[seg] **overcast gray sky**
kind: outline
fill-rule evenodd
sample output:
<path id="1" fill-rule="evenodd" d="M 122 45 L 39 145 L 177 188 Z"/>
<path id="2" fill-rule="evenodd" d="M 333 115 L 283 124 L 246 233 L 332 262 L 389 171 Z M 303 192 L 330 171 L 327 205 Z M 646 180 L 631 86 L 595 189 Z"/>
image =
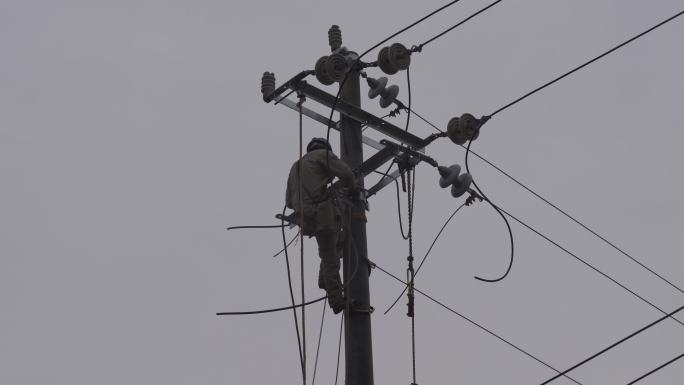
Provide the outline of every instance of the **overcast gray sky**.
<path id="1" fill-rule="evenodd" d="M 282 246 L 277 230 L 224 231 L 230 225 L 275 223 L 273 215 L 282 209 L 287 172 L 298 153 L 297 114 L 285 107 L 263 104 L 259 90 L 261 72 L 274 71 L 279 85 L 329 52 L 326 29 L 339 23 L 346 47 L 361 52 L 447 1 L 400 2 L 392 1 L 0 1 L 0 15 L 0 384 L 301 384 L 291 312 L 232 318 L 215 316 L 216 312 L 286 306 L 289 302 L 284 260 L 270 256 Z M 681 246 L 684 211 L 681 171 L 684 19 L 677 20 L 505 111 L 486 124 L 472 148 L 678 285 L 684 286 Z M 509 277 L 496 285 L 475 281 L 473 275 L 495 277 L 506 269 L 509 240 L 503 223 L 491 207 L 481 204 L 462 210 L 451 223 L 415 282 L 418 287 L 558 369 L 566 368 L 659 317 L 661 313 L 514 222 L 516 259 Z M 683 1 L 507 0 L 426 47 L 410 64 L 413 108 L 439 126 L 461 113 L 487 114 L 571 68 L 684 9 Z M 555 373 L 422 297 L 417 297 L 417 379 L 419 384 L 538 384 Z M 474 157 L 470 171 L 491 199 L 653 303 L 669 312 L 684 304 L 684 294 L 656 278 Z M 684 352 L 684 327 L 670 319 L 572 373 L 582 384 L 624 384 Z M 402 287 L 377 270 L 371 276 L 372 319 L 376 385 L 411 382 L 410 327 L 403 300 L 386 317 L 382 313 Z M 372 198 L 368 215 L 369 258 L 403 277 L 408 244 L 400 239 L 393 187 Z M 418 167 L 414 227 L 416 253 L 420 258 L 451 211 L 463 202 L 437 186 L 437 173 L 426 165 Z M 488 3 L 466 0 L 391 41 L 411 46 L 430 38 Z M 316 383 L 334 383 L 339 317 L 327 312 Z M 316 281 L 318 259 L 314 241 L 305 241 L 306 297 L 321 296 Z M 442 164 L 463 163 L 464 150 L 443 139 L 426 151 Z M 684 372 L 682 360 L 641 382 L 658 385 L 681 384 Z M 318 304 L 306 312 L 310 370 L 322 306 Z M 324 136 L 326 127 L 307 119 L 304 137 Z M 413 117 L 410 130 L 426 137 L 433 129 Z M 407 101 L 405 73 L 389 78 L 401 87 L 399 98 Z M 384 116 L 376 102 L 363 98 L 365 109 Z M 391 121 L 403 126 L 405 114 Z"/>

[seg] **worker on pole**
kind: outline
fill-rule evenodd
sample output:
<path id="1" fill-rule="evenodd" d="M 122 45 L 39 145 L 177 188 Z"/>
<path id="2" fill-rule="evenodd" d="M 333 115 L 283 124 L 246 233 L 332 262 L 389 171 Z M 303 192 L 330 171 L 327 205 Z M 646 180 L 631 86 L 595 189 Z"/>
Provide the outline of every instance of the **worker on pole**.
<path id="1" fill-rule="evenodd" d="M 344 288 L 340 276 L 340 254 L 338 250 L 338 242 L 342 225 L 342 207 L 333 200 L 337 199 L 327 187 L 335 177 L 339 178 L 352 195 L 358 193 L 354 174 L 349 166 L 334 154 L 328 141 L 323 138 L 313 138 L 307 146 L 305 155 L 292 165 L 288 179 L 286 193 L 286 206 L 296 212 L 288 217 L 300 227 L 303 235 L 316 238 L 320 259 L 318 286 L 326 291 L 329 304 L 335 314 L 341 312 L 345 306 Z"/>

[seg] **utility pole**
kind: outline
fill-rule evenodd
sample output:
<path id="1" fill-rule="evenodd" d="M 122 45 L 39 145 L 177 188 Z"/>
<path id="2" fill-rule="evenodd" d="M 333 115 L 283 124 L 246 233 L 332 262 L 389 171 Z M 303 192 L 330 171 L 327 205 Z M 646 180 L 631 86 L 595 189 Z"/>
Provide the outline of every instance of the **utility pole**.
<path id="1" fill-rule="evenodd" d="M 463 144 L 467 140 L 476 138 L 483 120 L 476 119 L 468 113 L 450 121 L 446 132 L 421 138 L 387 121 L 361 109 L 360 76 L 365 77 L 369 87 L 369 98 L 380 97 L 380 106 L 385 109 L 394 103 L 399 110 L 408 108 L 396 99 L 399 89 L 396 85 L 387 86 L 387 78 L 374 79 L 362 72 L 363 68 L 378 67 L 386 74 L 391 75 L 409 67 L 411 51 L 399 43 L 382 48 L 378 54 L 378 60 L 370 63 L 361 62 L 357 54 L 343 47 L 341 32 L 338 26 L 333 25 L 328 32 L 331 54 L 319 58 L 313 70 L 304 70 L 276 88 L 275 73 L 265 72 L 262 77 L 261 90 L 264 102 L 282 105 L 340 132 L 341 158 L 355 171 L 360 187 L 364 188 L 364 178 L 391 159 L 400 159 L 399 169 L 385 176 L 367 191 L 367 197 L 373 195 L 419 163 L 424 162 L 439 170 L 441 188 L 451 187 L 451 195 L 458 198 L 467 191 L 474 193 L 469 187 L 472 179 L 468 173 L 460 174 L 460 166 L 443 167 L 424 153 L 424 148 L 438 138 L 447 137 L 457 144 Z M 369 288 L 370 263 L 367 254 L 366 201 L 355 201 L 352 205 L 345 250 L 343 254 L 345 295 L 355 303 L 345 309 L 345 385 L 374 385 L 371 331 L 371 312 Z M 340 120 L 336 122 L 287 98 L 292 92 L 339 112 Z M 341 84 L 338 98 L 308 83 L 305 79 L 311 75 L 315 75 L 316 80 L 323 85 Z M 362 124 L 375 130 L 396 142 L 384 139 L 379 142 L 362 134 Z M 364 162 L 363 144 L 378 150 Z"/>
<path id="2" fill-rule="evenodd" d="M 345 311 L 345 320 L 346 326 L 345 341 L 346 385 L 373 385 L 373 371 L 369 282 L 369 270 L 367 262 L 367 241 L 365 207 L 364 202 L 356 202 L 352 208 L 351 216 L 350 231 L 347 235 L 350 239 L 350 247 L 346 249 L 343 261 L 344 265 L 344 281 L 348 283 L 347 297 L 352 299 L 356 302 L 354 311 Z M 357 168 L 363 163 L 363 155 L 361 126 L 359 122 L 340 113 L 341 159 L 347 163 L 353 170 Z M 350 70 L 340 92 L 340 97 L 349 104 L 359 107 L 361 103 L 360 90 L 360 77 L 358 71 Z M 360 187 L 364 187 L 363 175 L 358 182 Z"/>

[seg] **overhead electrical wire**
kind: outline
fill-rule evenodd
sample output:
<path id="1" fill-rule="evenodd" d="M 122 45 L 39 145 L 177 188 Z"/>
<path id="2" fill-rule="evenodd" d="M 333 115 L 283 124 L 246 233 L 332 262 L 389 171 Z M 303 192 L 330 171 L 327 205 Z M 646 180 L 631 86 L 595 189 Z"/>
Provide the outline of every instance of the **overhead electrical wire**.
<path id="1" fill-rule="evenodd" d="M 312 385 L 315 385 L 315 380 L 316 378 L 318 361 L 319 357 L 320 347 L 322 339 L 322 335 L 324 323 L 327 304 L 327 301 L 324 301 L 320 327 L 316 353 L 313 373 L 312 378 Z"/>
<path id="2" fill-rule="evenodd" d="M 438 13 L 455 4 L 461 0 L 455 0 L 448 3 L 426 15 L 420 19 L 405 27 L 386 38 L 365 51 L 361 54 L 359 59 L 380 46 L 391 39 L 408 30 Z"/>
<path id="3" fill-rule="evenodd" d="M 308 306 L 316 303 L 326 299 L 328 296 L 324 296 L 317 299 L 301 304 L 296 304 L 292 306 L 289 306 L 274 308 L 260 310 L 244 311 L 220 312 L 216 313 L 217 316 L 232 315 L 249 315 L 262 314 L 283 311 L 294 309 L 304 306 Z"/>
<path id="4" fill-rule="evenodd" d="M 344 320 L 344 312 L 341 317 L 340 324 L 340 328 L 338 344 L 337 358 L 337 362 L 335 376 L 335 383 L 333 384 L 337 385 L 338 383 L 338 379 L 340 363 L 341 350 L 342 342 L 342 335 Z"/>
<path id="5" fill-rule="evenodd" d="M 602 241 L 652 274 L 678 291 L 684 294 L 684 290 L 657 272 L 647 266 L 632 255 L 628 253 L 602 235 L 555 204 L 548 199 L 544 197 L 530 187 L 526 185 L 504 170 L 483 156 L 470 149 L 469 153 L 481 160 L 542 201 Z M 438 131 L 445 132 L 415 111 L 412 111 L 413 114 Z M 468 151 L 468 146 L 460 145 L 464 150 Z"/>
<path id="6" fill-rule="evenodd" d="M 298 345 L 300 362 L 302 373 L 303 379 L 305 379 L 305 374 L 304 359 L 302 347 L 302 343 L 299 330 L 299 325 L 297 315 L 292 283 L 291 273 L 290 269 L 289 258 L 287 247 L 284 247 L 285 253 L 285 257 L 287 272 L 288 284 L 289 292 L 291 300 L 294 319 L 295 328 Z M 286 240 L 285 236 L 284 227 L 281 228 L 283 244 L 286 245 Z M 285 205 L 282 212 L 281 221 L 284 225 L 284 217 L 286 209 Z"/>
<path id="7" fill-rule="evenodd" d="M 473 18 L 484 12 L 490 8 L 501 2 L 503 0 L 497 0 L 485 7 L 476 12 L 465 19 L 447 29 L 433 37 L 420 44 L 416 48 L 419 53 L 424 46 L 441 37 L 447 33 L 463 24 Z"/>
<path id="8" fill-rule="evenodd" d="M 399 184 L 395 177 L 393 181 L 395 185 L 396 189 L 397 208 L 398 218 L 398 222 L 401 236 L 404 240 L 408 240 L 408 236 L 404 232 L 401 210 L 401 204 L 399 188 Z M 383 176 L 380 179 L 376 184 L 383 182 L 384 178 L 388 177 L 388 174 L 392 167 L 396 162 L 396 158 L 393 158 L 391 163 L 387 170 L 383 173 L 376 170 L 372 171 Z"/>
<path id="9" fill-rule="evenodd" d="M 680 359 L 684 357 L 684 353 L 683 353 L 678 356 L 663 364 L 634 380 L 628 383 L 627 385 L 631 385 L 636 383 L 645 378 L 651 375 L 667 366 Z"/>
<path id="10" fill-rule="evenodd" d="M 405 240 L 408 240 L 408 235 L 405 235 L 403 227 L 402 217 L 401 210 L 401 202 L 400 197 L 399 184 L 397 180 L 395 178 L 394 183 L 396 188 L 397 206 L 398 222 L 399 224 L 401 237 Z"/>
<path id="11" fill-rule="evenodd" d="M 227 227 L 226 230 L 231 231 L 229 230 L 244 229 L 261 229 L 278 228 L 285 227 L 289 226 L 285 224 L 281 224 L 279 225 L 253 225 L 237 226 Z"/>
<path id="12" fill-rule="evenodd" d="M 570 75 L 575 72 L 598 60 L 652 31 L 684 14 L 684 10 L 674 15 L 652 27 L 625 41 L 607 51 L 584 63 L 548 82 L 540 86 L 515 100 L 498 109 L 488 116 L 492 117 L 532 95 L 541 90 Z"/>
<path id="13" fill-rule="evenodd" d="M 558 248 L 601 275 L 628 292 L 645 303 L 664 314 L 667 314 L 667 312 L 632 290 L 586 261 L 562 246 L 537 230 L 508 212 L 499 206 L 497 206 L 501 211 L 514 220 L 544 239 Z M 684 327 L 684 323 L 673 317 L 672 319 Z"/>
<path id="14" fill-rule="evenodd" d="M 287 247 L 288 247 L 299 238 L 300 234 L 300 232 L 297 232 L 297 233 L 282 249 L 272 256 L 272 258 L 274 258 L 278 256 L 284 252 Z"/>
<path id="15" fill-rule="evenodd" d="M 493 279 L 489 279 L 483 278 L 476 276 L 474 278 L 481 281 L 488 282 L 492 283 L 497 282 L 502 280 L 509 274 L 513 264 L 514 254 L 514 240 L 511 228 L 509 222 L 503 214 L 497 207 L 482 191 L 477 184 L 473 178 L 472 183 L 476 190 L 483 198 L 487 202 L 494 208 L 504 221 L 507 228 L 509 234 L 510 244 L 510 257 L 509 264 L 506 270 L 503 275 L 497 278 Z M 466 171 L 471 175 L 469 167 L 468 159 L 468 155 L 470 148 L 472 144 L 472 137 L 468 142 L 468 146 L 466 152 L 465 161 Z"/>
<path id="16" fill-rule="evenodd" d="M 416 270 L 415 275 L 417 275 L 426 259 L 429 254 L 442 233 L 448 224 L 455 215 L 457 213 L 466 205 L 463 203 L 454 210 L 444 223 L 435 237 L 432 242 L 426 253 L 419 264 Z M 387 314 L 398 302 L 406 291 L 408 287 L 404 287 L 402 291 L 392 304 L 387 308 L 384 314 Z"/>
<path id="17" fill-rule="evenodd" d="M 289 306 L 251 311 L 240 311 L 222 312 L 216 313 L 217 316 L 230 315 L 244 315 L 261 314 L 295 309 L 304 306 L 308 306 L 326 299 L 327 295 L 314 300 Z M 355 253 L 356 258 L 354 260 L 354 267 L 349 278 L 343 283 L 343 287 L 347 287 L 356 274 L 359 266 L 358 255 Z M 288 269 L 288 280 L 291 286 L 289 263 L 287 249 L 285 246 L 283 250 L 285 252 Z M 283 231 L 283 243 L 285 243 L 284 230 Z M 291 297 L 293 300 L 293 293 L 291 293 Z M 284 207 L 283 214 L 285 211 Z"/>
<path id="18" fill-rule="evenodd" d="M 585 359 L 578 363 L 543 382 L 539 385 L 545 385 L 565 374 L 592 360 L 626 341 L 634 337 L 656 325 L 668 318 L 673 318 L 674 315 L 684 309 L 684 306 L 682 306 L 677 309 L 656 320 L 623 338 L 619 340 L 607 347 Z"/>
<path id="19" fill-rule="evenodd" d="M 418 289 L 414 286 L 414 290 L 436 304 L 482 330 L 520 352 L 557 373 L 561 372 L 552 366 L 523 349 L 485 327 L 437 300 L 425 292 Z M 371 267 L 376 268 L 395 280 L 405 285 L 409 284 L 370 260 Z M 567 375 L 563 376 L 580 385 L 581 383 Z"/>
<path id="20" fill-rule="evenodd" d="M 493 112 L 489 117 L 492 117 L 497 114 L 514 105 L 535 93 L 566 77 L 584 67 L 596 61 L 627 44 L 643 36 L 670 21 L 682 15 L 683 11 L 665 20 L 653 27 L 626 41 L 606 52 L 583 64 L 547 83 L 531 91 L 519 98 Z M 292 290 L 291 280 L 289 268 L 289 258 L 287 254 L 287 248 L 292 242 L 286 244 L 284 230 L 284 223 L 280 225 L 262 226 L 236 226 L 227 228 L 227 230 L 241 229 L 274 228 L 281 228 L 282 230 L 284 247 L 283 251 L 285 252 L 288 271 L 288 278 L 293 305 L 288 307 L 246 312 L 231 312 L 217 313 L 217 315 L 257 314 L 292 309 L 309 305 L 327 298 L 325 296 L 316 300 L 295 305 Z M 504 174 L 559 211 L 613 247 L 625 255 L 681 292 L 684 292 L 683 290 L 644 265 L 622 250 L 560 209 L 543 198 L 485 159 L 474 153 L 472 153 L 491 165 Z M 539 232 L 502 209 L 507 215 L 572 256 L 578 259 L 582 262 L 612 281 L 658 310 L 664 313 L 664 311 L 658 307 L 600 271 L 587 263 Z M 414 289 L 434 302 L 472 323 L 534 359 L 557 372 L 554 368 L 500 337 L 450 308 L 417 289 Z M 460 0 L 455 0 L 419 20 L 389 37 L 371 48 L 358 57 L 357 62 L 365 55 L 385 42 L 399 34 L 409 29 L 444 9 L 458 2 Z M 418 46 L 420 50 L 426 45 L 474 17 L 502 1 L 498 0 L 459 23 L 423 43 Z M 653 370 L 645 375 L 630 383 L 631 384 L 640 380 L 660 369 L 681 358 L 683 354 Z M 305 377 L 304 361 L 297 323 L 296 311 L 295 314 L 295 326 L 297 330 L 298 338 L 298 342 L 300 345 L 300 358 L 302 365 L 303 374 Z M 337 95 L 331 111 L 331 117 L 330 122 L 335 109 L 336 104 L 345 81 L 348 79 L 346 75 L 340 86 L 340 91 Z M 397 280 L 407 285 L 407 283 L 389 273 L 374 263 L 371 263 L 372 267 L 376 267 Z M 659 319 L 656 323 L 670 317 L 684 308 L 683 306 L 676 311 Z M 487 200 L 494 207 L 505 220 L 506 218 L 496 205 Z M 410 107 L 410 95 L 409 97 L 409 113 L 406 124 L 408 129 L 408 122 L 412 111 Z M 466 168 L 468 168 L 467 156 L 470 151 L 469 149 L 471 142 L 466 149 Z M 510 270 L 510 265 L 504 276 L 496 280 L 486 280 L 487 281 L 498 281 L 507 275 Z M 339 355 L 341 344 L 341 333 L 340 335 L 340 345 L 338 348 L 338 371 L 339 369 Z M 416 114 L 421 119 L 431 125 L 427 120 L 423 119 L 420 115 Z M 511 249 L 513 255 L 513 242 L 511 237 Z M 414 382 L 415 380 L 415 355 L 414 357 Z M 566 373 L 561 373 L 553 378 L 557 378 Z M 480 194 L 484 196 L 479 188 L 475 185 Z M 328 125 L 328 133 L 327 137 L 329 138 L 329 131 L 331 127 Z M 568 377 L 577 384 L 578 382 L 573 379 Z M 510 225 L 506 222 L 510 232 Z M 433 125 L 437 130 L 441 131 L 437 127 Z M 409 75 L 407 70 L 407 81 Z M 677 322 L 682 323 L 673 317 Z M 320 345 L 320 335 L 319 337 L 319 347 Z M 337 382 L 337 372 L 336 374 L 336 384 Z M 423 260 L 427 257 L 427 253 Z M 512 255 L 511 257 L 511 265 L 512 263 Z M 303 278 L 303 270 L 302 272 L 302 280 Z M 409 234 L 411 232 L 409 227 Z M 568 370 L 574 369 L 574 367 Z M 480 278 L 477 279 L 485 280 Z"/>
<path id="21" fill-rule="evenodd" d="M 405 131 L 408 132 L 409 130 L 409 125 L 411 114 L 412 95 L 411 90 L 410 72 L 410 68 L 406 68 L 406 73 L 407 91 L 408 99 L 407 116 L 405 126 Z"/>
<path id="22" fill-rule="evenodd" d="M 454 0 L 437 9 L 409 25 L 394 33 L 389 36 L 365 51 L 356 58 L 353 65 L 350 66 L 350 70 L 354 68 L 360 62 L 363 57 L 386 42 L 404 32 L 424 21 L 447 8 L 459 2 L 461 0 Z M 327 128 L 326 138 L 329 142 L 332 118 L 343 88 L 348 78 L 350 72 L 348 70 L 340 83 L 339 89 L 332 105 Z M 445 33 L 450 31 L 466 22 L 486 9 L 483 9 L 442 33 L 441 36 Z M 426 44 L 435 39 L 434 37 L 424 44 Z M 328 163 L 328 159 L 326 159 L 326 164 Z"/>

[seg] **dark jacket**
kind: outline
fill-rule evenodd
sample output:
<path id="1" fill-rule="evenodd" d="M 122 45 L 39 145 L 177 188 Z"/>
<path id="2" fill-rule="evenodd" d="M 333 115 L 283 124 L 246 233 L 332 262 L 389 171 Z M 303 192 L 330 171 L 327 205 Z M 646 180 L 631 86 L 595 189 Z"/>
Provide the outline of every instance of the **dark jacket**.
<path id="1" fill-rule="evenodd" d="M 338 177 L 346 187 L 353 189 L 357 187 L 354 175 L 350 167 L 336 156 L 333 152 L 322 149 L 316 149 L 305 154 L 301 160 L 302 186 L 301 199 L 304 206 L 309 206 L 314 205 L 326 200 L 328 198 L 326 190 L 327 184 L 332 181 L 334 177 Z M 299 190 L 300 186 L 298 177 L 299 171 L 299 161 L 296 161 L 291 168 L 288 179 L 286 193 L 286 203 L 287 207 L 299 212 Z"/>

